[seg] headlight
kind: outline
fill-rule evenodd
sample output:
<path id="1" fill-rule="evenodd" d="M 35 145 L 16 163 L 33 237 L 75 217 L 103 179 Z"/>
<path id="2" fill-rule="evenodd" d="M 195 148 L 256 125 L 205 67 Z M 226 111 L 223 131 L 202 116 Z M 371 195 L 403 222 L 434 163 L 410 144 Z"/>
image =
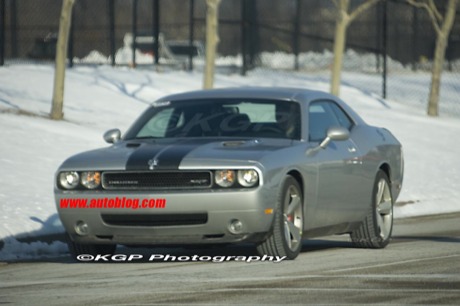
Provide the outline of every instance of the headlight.
<path id="1" fill-rule="evenodd" d="M 81 175 L 81 181 L 82 185 L 89 189 L 94 189 L 100 186 L 101 181 L 101 177 L 100 172 L 88 171 L 90 172 L 82 172 Z"/>
<path id="2" fill-rule="evenodd" d="M 238 181 L 241 186 L 246 187 L 251 187 L 255 185 L 258 181 L 258 174 L 255 170 L 249 169 L 247 170 L 239 170 L 238 173 Z"/>
<path id="3" fill-rule="evenodd" d="M 73 189 L 77 187 L 79 183 L 79 175 L 77 172 L 73 171 L 68 171 L 70 172 L 61 172 L 59 175 L 59 180 L 60 186 L 64 188 L 65 189 Z"/>
<path id="4" fill-rule="evenodd" d="M 230 187 L 234 184 L 235 180 L 235 171 L 231 170 L 217 170 L 219 171 L 215 171 L 215 183 L 222 187 Z"/>

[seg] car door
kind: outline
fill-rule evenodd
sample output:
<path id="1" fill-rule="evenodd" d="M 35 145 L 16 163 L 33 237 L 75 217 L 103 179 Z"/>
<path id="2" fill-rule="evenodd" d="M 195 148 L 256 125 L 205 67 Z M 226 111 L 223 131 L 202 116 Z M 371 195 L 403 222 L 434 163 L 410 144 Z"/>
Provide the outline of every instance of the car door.
<path id="1" fill-rule="evenodd" d="M 347 223 L 359 218 L 362 207 L 362 193 L 359 186 L 361 169 L 362 164 L 359 150 L 353 141 L 351 136 L 348 140 L 332 141 L 323 149 L 319 148 L 310 156 L 314 161 L 317 167 L 317 182 L 316 203 L 314 211 L 314 220 L 312 220 L 312 227 L 318 228 L 325 227 Z M 311 102 L 308 112 L 309 124 L 309 148 L 318 148 L 319 144 L 325 139 L 329 128 L 340 126 L 348 129 L 351 135 L 354 123 L 341 107 L 333 101 L 325 100 Z"/>

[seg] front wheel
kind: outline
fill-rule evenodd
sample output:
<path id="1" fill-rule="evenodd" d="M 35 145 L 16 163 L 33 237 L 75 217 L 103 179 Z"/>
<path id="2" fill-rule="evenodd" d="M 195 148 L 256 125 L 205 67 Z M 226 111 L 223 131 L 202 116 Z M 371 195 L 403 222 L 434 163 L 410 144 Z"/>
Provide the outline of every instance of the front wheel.
<path id="1" fill-rule="evenodd" d="M 380 170 L 377 173 L 375 180 L 372 197 L 372 205 L 367 216 L 358 229 L 350 234 L 352 241 L 357 247 L 372 248 L 383 248 L 387 246 L 391 238 L 393 223 L 393 200 L 391 192 L 390 183 L 388 177 L 384 171 Z"/>
<path id="2" fill-rule="evenodd" d="M 260 255 L 277 256 L 286 256 L 287 259 L 295 259 L 298 255 L 301 249 L 302 243 L 303 221 L 303 196 L 298 182 L 291 176 L 287 176 L 283 183 L 282 188 L 277 200 L 273 228 L 268 238 L 257 246 L 257 250 Z"/>

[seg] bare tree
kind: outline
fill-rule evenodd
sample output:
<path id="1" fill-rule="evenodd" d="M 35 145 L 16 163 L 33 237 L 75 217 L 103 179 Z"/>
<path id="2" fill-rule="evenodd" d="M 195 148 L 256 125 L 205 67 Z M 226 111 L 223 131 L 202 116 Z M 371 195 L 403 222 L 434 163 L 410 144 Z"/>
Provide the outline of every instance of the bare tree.
<path id="1" fill-rule="evenodd" d="M 428 12 L 437 36 L 435 49 L 434 60 L 432 70 L 432 77 L 428 105 L 427 114 L 430 116 L 438 116 L 441 76 L 445 59 L 445 53 L 448 43 L 448 38 L 455 19 L 458 0 L 449 0 L 443 17 L 433 0 L 422 1 L 408 0 L 409 3 L 417 7 L 425 9 Z"/>
<path id="2" fill-rule="evenodd" d="M 217 45 L 219 41 L 218 30 L 218 11 L 221 0 L 206 0 L 207 7 L 206 26 L 206 60 L 204 76 L 203 89 L 209 89 L 213 87 L 215 62 L 216 52 Z"/>
<path id="3" fill-rule="evenodd" d="M 376 4 L 379 0 L 368 0 L 362 3 L 351 12 L 349 12 L 350 0 L 332 0 L 337 9 L 336 26 L 334 42 L 334 59 L 332 68 L 331 85 L 331 93 L 335 95 L 339 95 L 342 65 L 343 65 L 343 56 L 346 43 L 346 35 L 347 29 L 351 22 L 358 16 Z"/>
<path id="4" fill-rule="evenodd" d="M 72 10 L 75 0 L 63 0 L 60 19 L 59 28 L 58 39 L 56 48 L 55 69 L 54 84 L 52 106 L 50 115 L 52 120 L 61 120 L 63 117 L 63 102 L 64 92 L 65 70 L 68 40 L 71 23 Z"/>

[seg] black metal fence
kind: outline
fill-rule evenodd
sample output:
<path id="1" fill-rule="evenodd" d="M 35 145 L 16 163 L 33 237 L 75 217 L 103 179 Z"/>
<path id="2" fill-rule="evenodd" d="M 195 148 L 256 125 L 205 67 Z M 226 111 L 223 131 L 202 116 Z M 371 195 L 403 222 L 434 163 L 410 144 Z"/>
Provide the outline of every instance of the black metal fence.
<path id="1" fill-rule="evenodd" d="M 74 6 L 69 53 L 69 64 L 109 64 L 113 65 L 174 64 L 179 68 L 195 69 L 199 67 L 200 43 L 205 41 L 205 26 L 206 4 L 204 0 L 77 0 Z M 316 0 L 223 0 L 220 7 L 219 41 L 218 50 L 220 56 L 230 58 L 229 63 L 242 74 L 256 68 L 323 73 L 331 66 L 336 13 L 332 1 Z M 382 1 L 360 16 L 349 26 L 347 33 L 347 51 L 344 64 L 344 71 L 368 73 L 381 76 L 381 84 L 375 90 L 385 96 L 387 90 L 391 97 L 391 88 L 386 82 L 387 74 L 404 73 L 408 70 L 429 70 L 436 37 L 428 15 L 422 10 L 412 7 L 403 0 Z M 53 60 L 61 6 L 61 1 L 51 0 L 0 0 L 0 63 L 31 62 Z M 458 13 L 447 49 L 447 71 L 458 71 L 455 60 L 460 59 L 460 17 Z M 358 6 L 364 0 L 351 0 L 351 8 Z"/>

